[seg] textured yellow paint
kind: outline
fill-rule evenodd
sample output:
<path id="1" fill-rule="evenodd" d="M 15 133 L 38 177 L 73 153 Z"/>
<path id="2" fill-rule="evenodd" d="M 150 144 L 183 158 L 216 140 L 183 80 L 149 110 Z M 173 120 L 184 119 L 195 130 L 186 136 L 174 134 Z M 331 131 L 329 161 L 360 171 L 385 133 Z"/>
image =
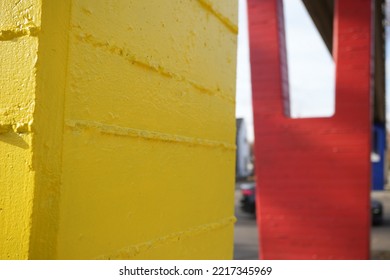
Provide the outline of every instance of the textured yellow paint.
<path id="1" fill-rule="evenodd" d="M 67 91 L 65 106 L 65 131 L 63 161 L 63 184 L 61 195 L 57 257 L 68 259 L 76 258 L 175 259 L 224 259 L 232 257 L 234 215 L 233 211 L 235 119 L 234 115 L 235 83 L 236 32 L 227 26 L 215 13 L 198 1 L 103 1 L 82 0 L 74 2 L 72 8 Z M 237 23 L 237 1 L 224 1 L 226 6 L 222 13 L 233 23 Z"/>
<path id="2" fill-rule="evenodd" d="M 35 66 L 37 58 L 38 41 L 36 37 L 23 36 L 22 37 L 7 41 L 0 41 L 0 53 L 1 57 L 0 78 L 1 87 L 0 102 L 0 126 L 4 127 L 8 125 L 22 124 L 31 122 L 34 108 L 35 76 Z"/>
<path id="3" fill-rule="evenodd" d="M 39 30 L 40 24 L 41 15 L 40 2 L 42 1 L 36 0 L 2 0 L 0 3 L 0 28 L 1 32 L 9 30 L 13 31 L 25 29 L 30 27 L 37 27 Z"/>
<path id="4" fill-rule="evenodd" d="M 235 72 L 230 70 L 235 67 L 236 55 L 236 49 L 227 46 L 236 45 L 236 35 L 229 29 L 212 13 L 204 8 L 200 1 L 194 0 L 182 1 L 118 1 L 112 2 L 106 1 L 100 5 L 96 5 L 94 0 L 85 0 L 75 2 L 74 9 L 75 16 L 72 21 L 75 35 L 82 36 L 91 36 L 102 42 L 117 46 L 123 49 L 125 54 L 127 49 L 139 59 L 152 66 L 163 69 L 193 82 L 201 88 L 207 89 L 216 93 L 220 93 L 234 100 L 234 89 Z M 234 16 L 237 4 L 235 0 L 225 1 L 227 8 L 231 10 Z M 116 28 L 107 28 L 107 21 Z M 105 15 L 106 20 L 101 20 L 100 15 Z M 236 22 L 236 17 L 231 20 Z M 226 80 L 232 81 L 227 84 Z"/>
<path id="5" fill-rule="evenodd" d="M 32 205 L 33 173 L 31 169 L 31 136 L 27 134 L 20 134 L 13 132 L 0 134 L 0 229 L 0 259 L 26 259 L 28 255 L 30 228 L 30 218 Z"/>
<path id="6" fill-rule="evenodd" d="M 224 1 L 225 5 L 219 5 L 218 1 L 190 0 L 109 1 L 75 0 L 57 1 L 41 0 L 41 12 L 10 0 L 7 5 L 3 4 L 7 21 L 11 19 L 17 5 L 23 11 L 28 10 L 27 23 L 17 28 L 7 25 L 0 37 L 7 44 L 26 42 L 26 48 L 17 47 L 27 53 L 23 57 L 32 63 L 13 62 L 21 68 L 14 73 L 5 73 L 9 77 L 1 83 L 8 84 L 10 97 L 2 96 L 6 105 L 0 118 L 0 157 L 20 166 L 15 174 L 10 167 L 5 168 L 6 196 L 0 201 L 4 206 L 10 203 L 13 179 L 30 192 L 22 193 L 29 200 L 28 209 L 22 208 L 26 231 L 16 228 L 11 236 L 8 231 L 0 235 L 0 246 L 6 244 L 11 255 L 3 253 L 2 258 L 69 259 L 227 259 L 232 257 L 234 216 L 233 207 L 235 152 L 235 119 L 234 115 L 237 13 L 237 0 Z M 6 239 L 24 233 L 23 250 L 7 245 Z M 8 224 L 13 216 L 0 209 L 0 222 Z M 18 93 L 18 83 L 24 79 L 27 91 Z M 15 21 L 23 21 L 24 16 L 15 16 Z M 6 59 L 18 59 L 12 52 Z M 35 66 L 37 50 L 38 60 Z"/>
<path id="7" fill-rule="evenodd" d="M 204 7 L 212 13 L 225 25 L 234 33 L 238 33 L 238 18 L 237 18 L 235 9 L 232 9 L 232 2 L 227 1 L 213 0 L 198 0 Z"/>
<path id="8" fill-rule="evenodd" d="M 54 1 L 50 0 L 43 0 L 42 5 L 42 31 L 39 35 L 39 45 L 37 69 L 37 81 L 35 101 L 36 107 L 34 112 L 33 165 L 35 172 L 34 204 L 32 220 L 31 238 L 29 252 L 29 259 L 56 259 L 57 238 L 59 213 L 59 206 L 62 170 L 62 145 L 64 121 L 64 101 L 66 94 L 65 90 L 68 62 L 68 36 L 71 0 Z"/>
<path id="9" fill-rule="evenodd" d="M 35 88 L 36 84 L 35 76 L 36 72 L 35 67 L 37 59 L 38 41 L 36 32 L 39 28 L 32 32 L 29 28 L 39 26 L 38 16 L 40 12 L 39 1 L 28 1 L 28 7 L 23 4 L 14 6 L 15 1 L 3 0 L 0 4 L 0 85 L 1 90 L 0 99 L 0 229 L 0 259 L 28 259 L 29 242 L 31 227 L 31 220 L 34 180 L 34 174 L 32 164 L 32 137 L 31 132 L 32 116 L 34 110 Z"/>

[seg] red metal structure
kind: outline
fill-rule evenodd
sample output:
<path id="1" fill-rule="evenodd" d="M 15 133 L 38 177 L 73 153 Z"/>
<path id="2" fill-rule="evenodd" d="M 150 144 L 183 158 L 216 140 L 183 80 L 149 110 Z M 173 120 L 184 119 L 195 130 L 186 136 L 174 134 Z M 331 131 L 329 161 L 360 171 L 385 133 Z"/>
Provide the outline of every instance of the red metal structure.
<path id="1" fill-rule="evenodd" d="M 282 0 L 250 0 L 248 1 L 255 135 L 255 146 L 257 185 L 256 199 L 260 241 L 260 259 L 369 259 L 370 215 L 370 174 L 371 104 L 373 64 L 373 38 L 374 0 L 334 0 L 333 40 L 333 55 L 336 66 L 336 107 L 335 114 L 332 118 L 289 119 L 288 104 L 289 87 L 287 71 L 287 60 Z"/>

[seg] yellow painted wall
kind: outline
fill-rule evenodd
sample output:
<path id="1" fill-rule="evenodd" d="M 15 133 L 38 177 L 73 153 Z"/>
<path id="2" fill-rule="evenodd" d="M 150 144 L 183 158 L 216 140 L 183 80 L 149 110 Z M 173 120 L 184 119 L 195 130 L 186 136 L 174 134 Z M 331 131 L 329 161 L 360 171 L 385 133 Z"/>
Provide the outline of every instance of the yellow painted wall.
<path id="1" fill-rule="evenodd" d="M 113 1 L 73 0 L 61 1 L 61 5 L 53 5 L 54 1 L 42 0 L 42 29 L 39 33 L 39 44 L 35 94 L 31 92 L 35 102 L 32 147 L 26 153 L 27 158 L 33 161 L 33 172 L 21 171 L 22 179 L 33 177 L 34 195 L 28 258 L 91 259 L 224 259 L 233 257 L 233 209 L 235 150 L 235 74 L 237 19 L 237 0 L 225 1 L 222 7 L 218 1 L 195 0 L 191 1 L 162 0 L 139 1 L 119 0 Z M 0 155 L 7 154 L 6 150 L 0 147 Z"/>
<path id="2" fill-rule="evenodd" d="M 49 0 L 42 0 L 41 31 L 39 35 L 39 42 L 38 59 L 36 67 L 37 71 L 37 80 L 36 84 L 33 134 L 33 166 L 35 173 L 34 203 L 33 208 L 29 255 L 29 259 L 57 259 L 57 250 L 59 211 L 59 202 L 61 198 L 62 178 L 63 169 L 62 164 L 64 120 L 64 101 L 66 97 L 66 83 L 68 63 L 70 16 L 72 0 L 53 1 Z"/>
<path id="3" fill-rule="evenodd" d="M 40 6 L 36 0 L 22 1 L 1 0 L 0 5 L 0 259 L 24 259 L 28 257 L 29 243 L 31 225 L 30 220 L 32 212 L 33 187 L 34 173 L 32 165 L 32 141 L 31 128 L 33 116 L 35 95 L 35 66 L 37 59 L 38 40 L 37 35 L 40 24 Z"/>

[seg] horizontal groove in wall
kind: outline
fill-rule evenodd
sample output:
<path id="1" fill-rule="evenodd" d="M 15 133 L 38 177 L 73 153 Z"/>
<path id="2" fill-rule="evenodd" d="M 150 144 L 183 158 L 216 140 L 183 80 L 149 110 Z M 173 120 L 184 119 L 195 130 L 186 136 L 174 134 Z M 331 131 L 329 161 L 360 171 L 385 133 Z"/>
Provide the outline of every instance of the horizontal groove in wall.
<path id="1" fill-rule="evenodd" d="M 198 91 L 199 93 L 217 97 L 222 99 L 228 102 L 228 103 L 235 104 L 235 99 L 224 94 L 218 89 L 211 89 L 197 82 L 187 78 L 177 73 L 175 73 L 166 69 L 162 66 L 154 62 L 150 61 L 144 61 L 138 57 L 128 49 L 116 45 L 103 40 L 96 39 L 92 34 L 88 34 L 84 32 L 78 27 L 73 27 L 79 30 L 78 34 L 75 34 L 76 39 L 81 42 L 87 44 L 123 58 L 129 62 L 129 63 L 157 73 L 165 77 L 174 79 L 180 82 L 186 83 L 190 85 Z"/>
<path id="2" fill-rule="evenodd" d="M 113 125 L 106 124 L 94 121 L 80 120 L 66 120 L 66 124 L 67 128 L 74 130 L 78 130 L 91 129 L 95 130 L 103 134 L 107 134 L 117 136 L 126 137 L 141 138 L 147 140 L 176 143 L 181 144 L 192 146 L 201 146 L 213 148 L 220 148 L 226 150 L 235 150 L 236 146 L 225 142 L 191 137 L 178 135 L 169 134 L 153 131 L 144 130 Z"/>
<path id="3" fill-rule="evenodd" d="M 40 30 L 40 28 L 36 26 L 30 26 L 28 27 L 24 27 L 16 28 L 5 30 L 0 30 L 0 41 L 12 41 L 19 38 L 27 36 L 32 37 L 37 37 Z"/>
<path id="4" fill-rule="evenodd" d="M 32 132 L 32 123 L 17 123 L 13 124 L 0 124 L 0 134 L 12 133 L 24 134 L 28 134 Z"/>
<path id="5" fill-rule="evenodd" d="M 233 33 L 237 35 L 238 33 L 238 26 L 232 22 L 229 18 L 225 16 L 216 9 L 213 7 L 212 3 L 208 0 L 198 0 L 198 1 L 204 9 L 211 13 L 212 14 L 225 26 Z"/>
<path id="6" fill-rule="evenodd" d="M 236 221 L 236 217 L 232 216 L 214 222 L 194 227 L 181 232 L 177 232 L 148 241 L 138 244 L 123 248 L 112 254 L 108 255 L 103 255 L 96 258 L 99 259 L 126 259 L 133 258 L 142 253 L 146 252 L 155 248 L 159 246 L 180 241 L 186 239 L 202 234 L 221 229 L 230 225 L 233 225 Z"/>

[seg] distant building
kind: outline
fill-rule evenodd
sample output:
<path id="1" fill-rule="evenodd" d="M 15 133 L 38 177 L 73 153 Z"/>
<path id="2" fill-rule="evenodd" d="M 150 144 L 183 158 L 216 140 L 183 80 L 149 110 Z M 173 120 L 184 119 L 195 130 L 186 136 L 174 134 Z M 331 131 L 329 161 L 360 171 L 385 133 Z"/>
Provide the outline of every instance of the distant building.
<path id="1" fill-rule="evenodd" d="M 236 121 L 236 144 L 237 148 L 236 153 L 236 178 L 241 179 L 246 177 L 252 174 L 252 163 L 251 148 L 247 138 L 247 133 L 245 121 L 243 118 L 237 118 Z"/>

